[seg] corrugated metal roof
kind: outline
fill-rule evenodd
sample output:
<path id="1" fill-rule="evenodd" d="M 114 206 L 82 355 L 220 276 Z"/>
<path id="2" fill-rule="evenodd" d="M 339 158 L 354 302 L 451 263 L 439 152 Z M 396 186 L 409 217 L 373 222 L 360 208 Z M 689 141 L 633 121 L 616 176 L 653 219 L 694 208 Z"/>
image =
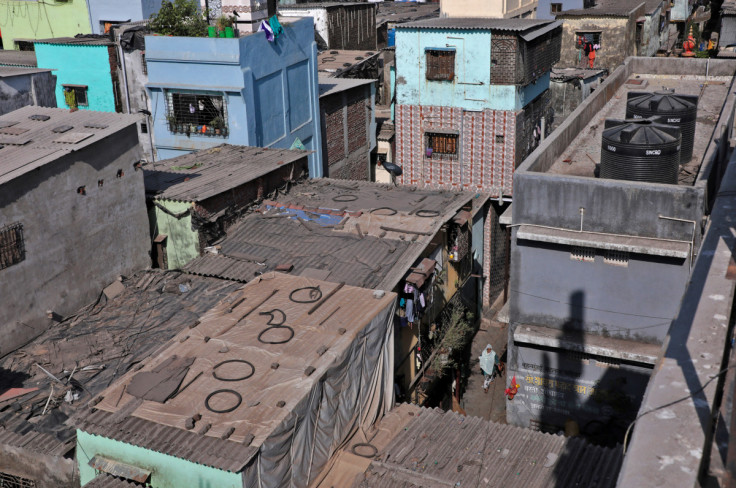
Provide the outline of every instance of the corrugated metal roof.
<path id="1" fill-rule="evenodd" d="M 380 52 L 376 51 L 344 50 L 329 50 L 318 53 L 318 71 L 325 73 L 337 73 L 358 64 L 363 63 L 378 56 Z"/>
<path id="2" fill-rule="evenodd" d="M 556 17 L 566 17 L 570 16 L 585 17 L 628 17 L 643 4 L 646 10 L 647 2 L 640 0 L 606 0 L 590 8 L 576 9 L 566 10 L 558 13 Z M 661 3 L 660 0 L 653 1 Z"/>
<path id="3" fill-rule="evenodd" d="M 38 73 L 45 72 L 51 72 L 51 69 L 47 69 L 27 67 L 15 66 L 4 66 L 0 65 L 0 78 L 19 76 Z M 0 63 L 2 63 L 1 59 Z"/>
<path id="4" fill-rule="evenodd" d="M 239 473 L 259 451 L 261 445 L 283 426 L 283 422 L 313 393 L 313 389 L 360 338 L 363 330 L 377 315 L 390 312 L 396 301 L 395 293 L 376 294 L 370 290 L 277 273 L 273 273 L 243 287 L 202 316 L 194 327 L 182 331 L 139 369 L 132 370 L 102 393 L 100 401 L 80 429 L 84 431 L 219 469 Z M 161 403 L 133 397 L 131 385 L 137 375 L 152 373 L 172 358 L 191 358 L 177 394 Z M 236 395 L 235 408 L 229 409 L 213 400 L 219 410 L 208 407 L 210 400 L 219 388 L 227 388 L 232 396 L 223 400 L 230 408 Z M 239 378 L 224 385 L 211 382 L 218 372 L 226 378 Z M 195 412 L 201 416 L 187 430 L 186 422 Z M 289 324 L 279 329 L 291 329 L 291 336 L 268 325 Z"/>
<path id="5" fill-rule="evenodd" d="M 367 79 L 337 78 L 321 76 L 318 78 L 319 88 L 319 97 L 321 98 L 368 84 L 377 82 L 377 80 Z"/>
<path id="6" fill-rule="evenodd" d="M 84 45 L 98 45 L 111 46 L 115 44 L 106 36 L 95 37 L 89 36 L 91 37 L 62 37 L 43 39 L 36 39 L 31 41 L 35 43 L 52 44 Z"/>
<path id="7" fill-rule="evenodd" d="M 144 487 L 144 484 L 135 482 L 103 473 L 97 476 L 84 486 L 87 488 L 135 488 Z"/>
<path id="8" fill-rule="evenodd" d="M 324 8 L 326 9 L 340 7 L 345 7 L 349 8 L 354 7 L 369 7 L 376 8 L 376 3 L 358 2 L 311 2 L 307 3 L 303 3 L 279 5 L 279 12 L 291 10 L 315 9 Z"/>
<path id="9" fill-rule="evenodd" d="M 592 445 L 580 437 L 565 437 L 487 421 L 476 417 L 468 417 L 438 409 L 421 409 L 417 410 L 404 429 L 399 429 L 392 441 L 378 452 L 376 457 L 364 474 L 355 479 L 353 488 L 408 488 L 424 486 L 443 487 L 518 487 L 531 488 L 555 486 L 562 487 L 578 486 L 604 488 L 615 487 L 622 460 L 621 447 L 607 448 Z"/>
<path id="10" fill-rule="evenodd" d="M 6 50 L 0 50 L 0 65 L 11 66 L 32 67 L 36 67 L 37 65 L 36 55 L 34 51 L 21 51 L 8 49 Z"/>
<path id="11" fill-rule="evenodd" d="M 307 151 L 265 148 L 224 144 L 213 148 L 206 149 L 144 166 L 144 174 L 146 193 L 156 198 L 183 201 L 202 201 L 257 179 L 283 166 L 302 160 L 302 167 L 295 170 L 295 177 L 307 167 Z"/>
<path id="12" fill-rule="evenodd" d="M 184 271 L 205 276 L 220 276 L 248 283 L 258 274 L 273 270 L 280 264 L 288 263 L 294 266 L 292 273 L 296 275 L 310 268 L 330 271 L 327 281 L 340 282 L 368 288 L 393 289 L 415 263 L 442 225 L 452 219 L 461 208 L 470 204 L 474 197 L 474 193 L 430 190 L 345 180 L 311 179 L 293 186 L 288 193 L 278 195 L 278 202 L 266 201 L 262 207 L 265 214 L 252 214 L 228 231 L 228 236 L 220 243 L 221 255 L 206 254 L 185 266 Z"/>
<path id="13" fill-rule="evenodd" d="M 103 295 L 98 303 L 80 310 L 77 314 L 50 329 L 32 342 L 0 360 L 4 386 L 39 388 L 19 398 L 12 398 L 0 405 L 0 433 L 0 445 L 20 447 L 35 453 L 61 457 L 74 448 L 76 441 L 75 427 L 88 411 L 84 406 L 95 395 L 182 330 L 195 323 L 199 317 L 221 300 L 243 285 L 234 282 L 188 275 L 177 272 L 148 271 L 139 273 L 123 281 L 126 290 L 110 301 Z M 75 378 L 87 391 L 77 391 L 80 398 L 70 404 L 64 402 L 65 387 L 58 384 L 37 367 L 37 363 L 65 382 L 73 370 Z M 51 391 L 52 384 L 55 388 L 50 410 L 42 418 L 41 413 Z M 60 403 L 71 418 L 56 415 Z M 4 407 L 16 402 L 20 408 L 19 412 Z"/>
<path id="14" fill-rule="evenodd" d="M 530 19 L 504 19 L 482 18 L 464 18 L 447 17 L 441 18 L 423 20 L 397 25 L 397 29 L 411 28 L 412 29 L 446 29 L 469 30 L 486 30 L 507 31 L 524 32 L 539 28 L 553 22 L 552 20 Z"/>
<path id="15" fill-rule="evenodd" d="M 383 2 L 378 2 L 378 9 L 376 18 L 378 26 L 384 23 L 396 24 L 430 18 L 435 18 L 439 16 L 439 3 L 399 2 L 385 1 Z"/>
<path id="16" fill-rule="evenodd" d="M 82 110 L 72 112 L 63 109 L 34 106 L 27 106 L 13 112 L 0 116 L 0 127 L 7 123 L 18 134 L 0 135 L 0 184 L 6 183 L 22 175 L 71 153 L 92 145 L 113 134 L 138 122 L 140 117 L 132 115 Z M 93 135 L 76 143 L 67 143 L 55 142 L 61 135 L 52 130 L 62 125 L 72 126 L 76 132 L 92 133 Z M 34 120 L 29 117 L 35 115 L 49 116 L 48 120 Z M 92 129 L 89 125 L 94 125 L 102 128 Z"/>

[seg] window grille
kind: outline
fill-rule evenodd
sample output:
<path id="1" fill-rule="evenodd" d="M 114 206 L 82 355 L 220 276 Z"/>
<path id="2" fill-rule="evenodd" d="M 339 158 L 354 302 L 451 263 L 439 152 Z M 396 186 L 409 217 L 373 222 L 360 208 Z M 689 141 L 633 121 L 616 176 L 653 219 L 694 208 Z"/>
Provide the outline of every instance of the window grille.
<path id="1" fill-rule="evenodd" d="M 629 253 L 624 251 L 620 251 L 608 250 L 604 256 L 604 263 L 618 266 L 627 267 L 629 262 Z"/>
<path id="2" fill-rule="evenodd" d="M 505 139 L 504 135 L 496 135 L 495 138 L 495 143 L 498 144 L 504 144 Z"/>
<path id="3" fill-rule="evenodd" d="M 582 50 L 587 42 L 590 42 L 591 44 L 601 46 L 601 32 L 576 32 L 575 37 L 576 47 Z"/>
<path id="4" fill-rule="evenodd" d="M 228 136 L 227 115 L 227 107 L 223 96 L 197 92 L 180 92 L 166 91 L 167 103 L 167 117 L 168 127 L 171 132 L 190 134 L 195 133 L 208 136 L 220 136 L 224 137 Z"/>
<path id="5" fill-rule="evenodd" d="M 23 236 L 23 229 L 21 223 L 15 223 L 10 225 L 0 228 L 0 270 L 21 262 L 25 259 L 25 250 Z"/>
<path id="6" fill-rule="evenodd" d="M 457 155 L 458 144 L 457 146 L 458 138 L 458 134 L 435 133 L 429 132 L 426 133 L 427 139 L 427 154 L 430 158 L 434 154 Z"/>
<path id="7" fill-rule="evenodd" d="M 583 262 L 595 262 L 595 249 L 585 247 L 577 246 L 573 246 L 570 255 L 570 259 Z"/>
<path id="8" fill-rule="evenodd" d="M 88 100 L 87 93 L 88 87 L 84 85 L 62 85 L 64 90 L 65 102 L 71 108 L 75 108 L 79 106 L 88 106 Z"/>
<path id="9" fill-rule="evenodd" d="M 0 488 L 34 488 L 37 486 L 35 481 L 17 476 L 11 475 L 6 473 L 0 472 Z"/>
<path id="10" fill-rule="evenodd" d="M 455 66 L 455 50 L 445 49 L 428 49 L 425 51 L 426 57 L 426 80 L 436 80 L 453 81 L 455 74 L 454 70 Z"/>
<path id="11" fill-rule="evenodd" d="M 554 15 L 555 14 L 560 13 L 562 10 L 562 4 L 560 3 L 551 3 L 550 6 L 550 13 Z"/>

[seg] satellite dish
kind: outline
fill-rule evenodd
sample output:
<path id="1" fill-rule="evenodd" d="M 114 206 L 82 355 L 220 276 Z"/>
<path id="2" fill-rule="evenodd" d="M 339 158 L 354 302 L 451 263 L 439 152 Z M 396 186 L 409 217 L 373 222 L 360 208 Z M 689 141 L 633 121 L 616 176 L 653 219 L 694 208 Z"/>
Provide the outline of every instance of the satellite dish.
<path id="1" fill-rule="evenodd" d="M 393 163 L 387 162 L 385 162 L 382 164 L 386 171 L 390 173 L 394 176 L 398 176 L 402 175 L 403 172 L 401 167 Z"/>

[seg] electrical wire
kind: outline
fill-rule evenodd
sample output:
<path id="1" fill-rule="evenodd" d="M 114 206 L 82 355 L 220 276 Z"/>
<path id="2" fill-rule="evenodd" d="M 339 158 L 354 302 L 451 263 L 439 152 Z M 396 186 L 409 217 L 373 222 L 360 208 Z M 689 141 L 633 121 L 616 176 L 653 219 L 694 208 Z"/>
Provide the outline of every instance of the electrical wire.
<path id="1" fill-rule="evenodd" d="M 720 371 L 703 384 L 699 389 L 681 398 L 653 408 L 640 414 L 631 422 L 626 430 L 622 447 L 623 455 L 627 454 L 626 453 L 628 437 L 631 430 L 635 423 L 644 416 L 648 414 L 668 407 L 689 399 L 701 392 L 712 382 L 731 369 L 736 368 L 736 365 L 732 365 Z"/>

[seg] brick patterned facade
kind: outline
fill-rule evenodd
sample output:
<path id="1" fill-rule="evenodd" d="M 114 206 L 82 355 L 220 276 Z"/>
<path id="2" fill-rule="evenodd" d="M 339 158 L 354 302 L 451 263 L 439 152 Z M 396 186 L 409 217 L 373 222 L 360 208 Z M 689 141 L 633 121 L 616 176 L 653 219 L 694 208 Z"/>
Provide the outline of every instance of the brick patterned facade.
<path id="1" fill-rule="evenodd" d="M 486 109 L 481 112 L 467 111 L 459 108 L 447 107 L 398 105 L 396 109 L 396 161 L 403 169 L 403 175 L 397 179 L 400 184 L 443 189 L 478 191 L 487 191 L 495 195 L 502 193 L 509 196 L 512 191 L 512 176 L 517 158 L 515 150 L 517 114 L 513 112 Z M 457 157 L 438 156 L 426 157 L 426 142 L 425 133 L 434 130 L 456 131 L 459 135 L 459 153 Z"/>
<path id="2" fill-rule="evenodd" d="M 323 144 L 325 159 L 324 173 L 325 177 L 368 181 L 370 176 L 370 146 L 369 133 L 371 125 L 371 92 L 369 84 L 323 97 L 319 100 L 322 119 Z"/>

